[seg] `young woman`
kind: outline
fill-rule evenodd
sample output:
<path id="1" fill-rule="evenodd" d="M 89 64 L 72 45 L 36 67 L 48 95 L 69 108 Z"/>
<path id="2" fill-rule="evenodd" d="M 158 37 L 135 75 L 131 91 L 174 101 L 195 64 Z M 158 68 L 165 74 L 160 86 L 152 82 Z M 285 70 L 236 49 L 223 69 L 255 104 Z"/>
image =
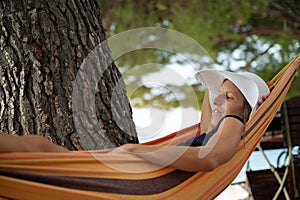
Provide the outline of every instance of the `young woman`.
<path id="1" fill-rule="evenodd" d="M 165 166 L 167 165 L 179 169 L 187 171 L 210 171 L 230 160 L 235 154 L 244 131 L 244 126 L 250 116 L 268 95 L 269 90 L 265 82 L 259 77 L 252 73 L 246 72 L 239 74 L 224 71 L 212 70 L 202 70 L 196 74 L 196 78 L 207 87 L 207 92 L 204 99 L 201 117 L 201 135 L 176 146 L 168 146 L 140 145 L 126 144 L 119 148 L 125 151 L 125 152 L 135 154 L 150 162 Z"/>
<path id="2" fill-rule="evenodd" d="M 164 166 L 168 166 L 187 171 L 210 171 L 221 165 L 231 159 L 234 155 L 237 149 L 244 131 L 244 125 L 256 108 L 265 98 L 270 93 L 266 84 L 260 77 L 252 73 L 248 73 L 238 74 L 225 71 L 213 70 L 202 70 L 196 74 L 196 78 L 207 88 L 203 104 L 201 119 L 201 135 L 176 146 L 163 146 L 136 144 L 127 144 L 115 149 L 109 153 L 125 153 L 134 154 L 150 162 Z M 19 137 L 6 134 L 0 134 L 0 152 L 36 151 L 59 152 L 65 152 L 66 150 L 53 144 L 46 139 L 38 136 L 23 136 Z"/>

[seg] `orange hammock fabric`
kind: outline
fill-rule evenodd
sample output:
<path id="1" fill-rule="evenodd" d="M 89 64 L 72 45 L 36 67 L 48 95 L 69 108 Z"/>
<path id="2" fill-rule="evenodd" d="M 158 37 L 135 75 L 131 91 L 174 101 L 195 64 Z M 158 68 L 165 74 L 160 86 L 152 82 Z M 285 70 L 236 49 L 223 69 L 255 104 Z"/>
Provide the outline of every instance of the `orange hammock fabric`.
<path id="1" fill-rule="evenodd" d="M 272 91 L 269 97 L 257 111 L 246 125 L 244 137 L 241 142 L 237 153 L 230 161 L 210 172 L 187 172 L 168 167 L 165 167 L 154 170 L 156 166 L 132 155 L 112 155 L 103 150 L 91 152 L 83 151 L 67 153 L 14 153 L 0 154 L 0 198 L 17 199 L 62 199 L 66 200 L 83 199 L 199 199 L 212 199 L 220 193 L 234 180 L 257 145 L 282 103 L 289 88 L 300 62 L 300 54 L 285 67 L 269 82 L 269 86 Z M 149 144 L 173 145 L 199 134 L 200 123 L 190 127 L 171 134 L 165 137 L 146 143 Z M 127 172 L 119 169 L 126 169 L 131 169 Z"/>

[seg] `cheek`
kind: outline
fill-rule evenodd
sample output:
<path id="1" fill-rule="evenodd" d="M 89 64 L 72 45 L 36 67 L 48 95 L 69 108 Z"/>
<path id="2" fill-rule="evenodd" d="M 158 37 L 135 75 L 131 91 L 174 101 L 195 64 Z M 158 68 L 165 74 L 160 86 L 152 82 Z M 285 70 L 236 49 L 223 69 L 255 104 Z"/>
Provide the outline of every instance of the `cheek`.
<path id="1" fill-rule="evenodd" d="M 231 103 L 227 104 L 227 108 L 224 109 L 228 109 L 229 112 L 238 114 L 242 114 L 243 112 L 243 110 L 244 104 L 240 102 L 229 102 Z"/>

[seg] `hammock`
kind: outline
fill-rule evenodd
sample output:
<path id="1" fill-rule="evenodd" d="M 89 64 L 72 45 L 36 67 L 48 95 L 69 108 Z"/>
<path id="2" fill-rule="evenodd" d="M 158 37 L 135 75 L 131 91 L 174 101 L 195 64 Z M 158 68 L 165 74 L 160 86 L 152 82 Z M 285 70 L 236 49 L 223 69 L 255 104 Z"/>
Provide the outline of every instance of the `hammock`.
<path id="1" fill-rule="evenodd" d="M 65 153 L 14 153 L 0 154 L 0 198 L 17 199 L 62 199 L 66 200 L 83 199 L 199 199 L 212 199 L 224 190 L 234 179 L 238 174 L 259 142 L 265 131 L 272 120 L 284 99 L 299 65 L 300 61 L 300 54 L 285 67 L 269 82 L 269 86 L 272 91 L 269 97 L 257 111 L 246 125 L 244 136 L 240 143 L 237 153 L 230 161 L 210 172 L 187 172 L 168 167 L 153 170 L 153 164 L 144 161 L 136 156 L 130 155 L 112 155 L 102 151 L 89 152 L 84 151 Z M 200 124 L 197 124 L 161 138 L 145 144 L 168 145 L 173 145 L 199 134 Z M 110 166 L 114 165 L 123 168 L 132 169 L 131 172 L 122 171 Z"/>

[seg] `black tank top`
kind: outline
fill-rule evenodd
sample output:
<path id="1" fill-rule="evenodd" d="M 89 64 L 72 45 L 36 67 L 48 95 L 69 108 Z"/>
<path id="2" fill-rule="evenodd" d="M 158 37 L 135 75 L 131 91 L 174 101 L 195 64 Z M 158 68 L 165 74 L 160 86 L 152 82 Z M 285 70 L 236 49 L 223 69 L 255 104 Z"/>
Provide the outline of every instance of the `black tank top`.
<path id="1" fill-rule="evenodd" d="M 220 125 L 224 119 L 228 117 L 232 117 L 237 119 L 243 123 L 244 125 L 244 123 L 243 119 L 238 116 L 234 115 L 227 115 L 222 118 L 221 119 L 218 123 L 216 127 L 207 133 L 204 133 L 179 144 L 177 145 L 180 146 L 190 146 L 194 147 L 201 146 L 205 146 L 209 140 L 217 131 Z"/>

